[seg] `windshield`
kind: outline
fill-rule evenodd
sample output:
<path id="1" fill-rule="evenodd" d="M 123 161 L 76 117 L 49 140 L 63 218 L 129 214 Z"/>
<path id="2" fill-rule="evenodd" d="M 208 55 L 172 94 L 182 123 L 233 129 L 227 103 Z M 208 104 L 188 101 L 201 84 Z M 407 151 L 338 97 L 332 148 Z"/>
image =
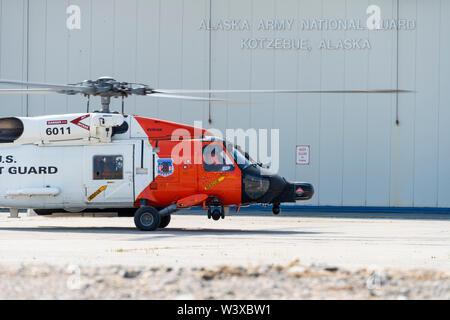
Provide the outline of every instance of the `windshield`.
<path id="1" fill-rule="evenodd" d="M 251 158 L 249 154 L 243 150 L 242 149 L 240 146 L 236 145 L 235 148 L 247 159 L 250 163 L 255 165 L 259 165 L 257 161 L 256 161 L 252 158 Z"/>
<path id="2" fill-rule="evenodd" d="M 242 150 L 239 146 L 235 146 L 231 144 L 227 144 L 227 149 L 233 156 L 234 160 L 240 169 L 242 170 L 253 164 L 253 165 L 257 165 L 257 163 L 255 162 L 244 152 Z"/>

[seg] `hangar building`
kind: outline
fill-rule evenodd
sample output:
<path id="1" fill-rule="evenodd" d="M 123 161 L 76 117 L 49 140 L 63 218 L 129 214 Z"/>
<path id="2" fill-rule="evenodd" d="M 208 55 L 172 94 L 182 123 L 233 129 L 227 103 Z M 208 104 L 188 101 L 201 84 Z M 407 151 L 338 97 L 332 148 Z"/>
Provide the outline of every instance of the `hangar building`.
<path id="1" fill-rule="evenodd" d="M 312 182 L 317 194 L 305 205 L 325 207 L 351 207 L 369 210 L 375 208 L 407 210 L 446 210 L 450 205 L 450 1 L 438 0 L 170 0 L 0 0 L 0 78 L 56 83 L 70 83 L 109 75 L 121 81 L 146 83 L 155 88 L 218 89 L 302 89 L 309 90 L 403 89 L 415 92 L 398 94 L 286 94 L 282 95 L 240 94 L 224 97 L 250 103 L 231 104 L 168 100 L 140 97 L 127 99 L 126 112 L 192 124 L 200 119 L 205 127 L 280 129 L 280 173 L 292 180 Z M 0 114 L 25 116 L 86 111 L 86 99 L 78 96 L 4 96 L 0 97 Z M 113 103 L 119 111 L 120 100 Z"/>

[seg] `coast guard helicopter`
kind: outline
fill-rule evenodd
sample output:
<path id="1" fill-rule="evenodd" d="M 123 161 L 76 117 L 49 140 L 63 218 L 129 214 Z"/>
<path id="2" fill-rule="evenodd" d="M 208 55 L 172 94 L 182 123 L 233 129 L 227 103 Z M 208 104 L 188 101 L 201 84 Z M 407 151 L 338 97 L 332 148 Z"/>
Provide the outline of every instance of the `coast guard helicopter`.
<path id="1" fill-rule="evenodd" d="M 225 101 L 220 99 L 189 96 L 185 94 L 256 93 L 386 93 L 405 92 L 401 90 L 361 90 L 339 91 L 272 90 L 167 90 L 153 89 L 143 84 L 119 82 L 109 76 L 67 85 L 0 80 L 0 84 L 21 86 L 25 89 L 0 89 L 0 94 L 45 94 L 56 93 L 69 95 L 82 94 L 88 98 L 87 113 L 53 115 L 30 117 L 6 117 L 0 119 L 0 207 L 9 208 L 12 217 L 18 217 L 18 209 L 32 209 L 39 215 L 49 215 L 56 212 L 117 212 L 119 216 L 132 216 L 138 229 L 148 231 L 166 227 L 170 222 L 171 214 L 181 209 L 197 206 L 207 210 L 208 218 L 219 220 L 229 213 L 229 207 L 256 204 L 272 205 L 274 214 L 280 213 L 280 203 L 311 199 L 314 192 L 312 184 L 301 182 L 290 182 L 278 175 L 270 173 L 237 146 L 214 137 L 208 130 L 173 122 L 123 114 L 123 100 L 132 95 L 205 101 Z M 101 97 L 101 111 L 89 112 L 89 103 L 91 95 Z M 111 98 L 122 98 L 122 113 L 110 111 Z M 175 147 L 182 150 L 178 160 L 173 157 Z M 174 140 L 172 135 L 176 130 L 183 133 Z"/>

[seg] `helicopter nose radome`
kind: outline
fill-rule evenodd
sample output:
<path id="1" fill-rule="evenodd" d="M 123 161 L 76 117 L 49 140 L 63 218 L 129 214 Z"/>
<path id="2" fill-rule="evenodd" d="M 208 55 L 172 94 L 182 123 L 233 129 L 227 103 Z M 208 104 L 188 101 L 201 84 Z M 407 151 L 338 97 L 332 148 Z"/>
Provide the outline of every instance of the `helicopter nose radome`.
<path id="1" fill-rule="evenodd" d="M 314 193 L 314 189 L 312 185 L 308 183 L 295 183 L 292 185 L 294 185 L 293 189 L 295 190 L 295 200 L 307 200 L 311 199 Z"/>
<path id="2" fill-rule="evenodd" d="M 262 169 L 252 165 L 244 170 L 242 179 L 242 197 L 243 203 L 261 203 L 272 204 L 290 202 L 295 202 L 298 200 L 306 200 L 311 199 L 314 193 L 314 190 L 312 185 L 308 183 L 300 182 L 291 183 L 281 176 L 277 174 L 272 174 Z"/>
<path id="3" fill-rule="evenodd" d="M 286 181 L 286 185 L 282 193 L 276 198 L 272 201 L 273 203 L 294 202 L 298 200 L 308 200 L 312 198 L 314 193 L 314 189 L 311 184 L 307 183 L 300 182 L 292 183 Z"/>

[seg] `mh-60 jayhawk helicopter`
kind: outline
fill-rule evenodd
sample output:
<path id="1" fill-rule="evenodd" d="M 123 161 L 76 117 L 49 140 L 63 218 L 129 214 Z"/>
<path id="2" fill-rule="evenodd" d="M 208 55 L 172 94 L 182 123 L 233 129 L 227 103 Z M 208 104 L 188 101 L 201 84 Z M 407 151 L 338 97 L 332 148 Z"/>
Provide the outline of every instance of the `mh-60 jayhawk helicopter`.
<path id="1" fill-rule="evenodd" d="M 208 130 L 178 123 L 123 114 L 124 98 L 134 95 L 204 101 L 225 101 L 220 99 L 186 96 L 186 94 L 255 93 L 395 93 L 403 90 L 360 90 L 338 91 L 272 90 L 165 90 L 153 89 L 143 84 L 119 82 L 109 77 L 103 77 L 96 80 L 66 85 L 0 80 L 0 84 L 26 86 L 26 89 L 0 89 L 0 94 L 40 94 L 57 93 L 70 95 L 82 94 L 88 98 L 87 113 L 54 115 L 31 117 L 8 117 L 0 119 L 0 207 L 10 208 L 11 215 L 17 217 L 19 209 L 33 209 L 39 215 L 49 215 L 55 212 L 108 212 L 115 211 L 120 216 L 133 216 L 137 228 L 148 231 L 166 227 L 170 222 L 171 214 L 181 209 L 200 206 L 208 210 L 208 217 L 218 221 L 229 212 L 229 207 L 256 204 L 272 205 L 274 215 L 279 213 L 281 203 L 310 199 L 314 193 L 312 184 L 300 182 L 293 183 L 276 174 L 271 173 L 253 160 L 237 146 L 214 137 Z M 101 111 L 89 112 L 90 96 L 99 96 L 101 100 Z M 122 97 L 122 114 L 110 111 L 110 99 Z M 174 148 L 182 149 L 179 160 L 173 157 Z M 172 139 L 176 130 L 183 133 L 177 139 Z"/>

